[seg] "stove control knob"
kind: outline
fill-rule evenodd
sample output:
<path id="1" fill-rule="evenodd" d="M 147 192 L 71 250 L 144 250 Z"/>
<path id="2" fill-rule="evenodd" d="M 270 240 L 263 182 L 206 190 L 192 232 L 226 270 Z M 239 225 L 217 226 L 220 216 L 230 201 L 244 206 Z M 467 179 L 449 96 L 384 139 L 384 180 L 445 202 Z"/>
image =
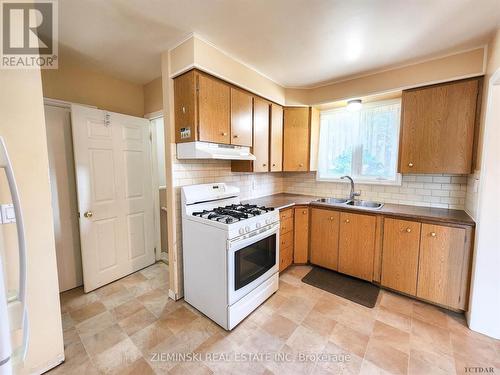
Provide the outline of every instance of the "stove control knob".
<path id="1" fill-rule="evenodd" d="M 270 224 L 271 223 L 271 219 L 267 219 L 265 220 L 266 224 Z"/>
<path id="2" fill-rule="evenodd" d="M 241 234 L 244 234 L 245 233 L 245 229 L 243 227 L 239 229 L 239 233 Z"/>
<path id="3" fill-rule="evenodd" d="M 249 232 L 250 231 L 250 227 L 248 226 L 246 226 L 245 229 L 246 232 Z"/>
<path id="4" fill-rule="evenodd" d="M 256 224 L 256 228 L 260 228 L 261 227 L 261 223 L 259 222 L 257 223 Z"/>

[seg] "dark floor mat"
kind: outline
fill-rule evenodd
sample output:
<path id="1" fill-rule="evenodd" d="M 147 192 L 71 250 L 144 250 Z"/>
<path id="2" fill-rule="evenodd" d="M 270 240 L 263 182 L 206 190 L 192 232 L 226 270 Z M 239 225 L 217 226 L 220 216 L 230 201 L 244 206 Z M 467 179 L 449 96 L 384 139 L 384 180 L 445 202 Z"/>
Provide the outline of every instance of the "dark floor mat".
<path id="1" fill-rule="evenodd" d="M 303 282 L 352 301 L 367 307 L 372 308 L 375 306 L 380 288 L 368 282 L 348 276 L 329 270 L 317 267 L 314 267 L 302 280 Z"/>

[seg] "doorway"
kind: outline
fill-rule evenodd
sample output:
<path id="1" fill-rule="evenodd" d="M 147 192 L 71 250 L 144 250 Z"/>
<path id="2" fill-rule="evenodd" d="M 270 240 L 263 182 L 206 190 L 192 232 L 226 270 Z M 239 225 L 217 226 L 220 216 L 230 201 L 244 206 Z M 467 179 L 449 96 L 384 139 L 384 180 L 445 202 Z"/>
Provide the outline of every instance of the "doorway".
<path id="1" fill-rule="evenodd" d="M 92 107 L 73 106 L 94 118 L 95 122 L 75 118 L 75 109 L 72 116 L 71 103 L 46 100 L 45 111 L 54 222 L 60 292 L 83 285 L 87 292 L 150 265 L 161 258 L 159 201 L 158 182 L 161 178 L 158 172 L 164 162 L 164 155 L 158 164 L 157 156 L 156 136 L 152 123 L 145 119 L 98 110 Z M 91 138 L 99 144 L 89 159 L 89 150 L 80 146 Z M 115 131 L 107 133 L 111 136 L 107 152 L 103 135 L 112 120 Z M 90 202 L 92 197 L 98 199 L 93 201 L 96 213 L 82 206 L 84 201 Z M 123 145 L 122 154 L 111 156 L 118 141 Z M 122 207 L 110 217 L 110 207 Z M 98 195 L 111 187 L 107 197 Z M 75 137 L 74 123 L 80 131 Z M 94 137 L 88 136 L 93 128 L 95 132 Z M 115 171 L 109 171 L 110 164 Z M 91 211 L 93 216 L 85 217 Z M 143 140 L 138 142 L 138 135 Z"/>

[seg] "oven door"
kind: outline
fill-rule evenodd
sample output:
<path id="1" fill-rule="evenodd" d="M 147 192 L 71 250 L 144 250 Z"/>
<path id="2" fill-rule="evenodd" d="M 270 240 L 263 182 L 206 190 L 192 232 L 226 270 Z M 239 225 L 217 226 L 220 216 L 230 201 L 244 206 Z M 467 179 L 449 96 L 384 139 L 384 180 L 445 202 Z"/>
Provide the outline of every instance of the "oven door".
<path id="1" fill-rule="evenodd" d="M 228 276 L 229 304 L 230 306 L 251 291 L 272 275 L 278 272 L 279 256 L 279 223 L 274 223 L 259 230 L 244 236 L 228 242 Z"/>

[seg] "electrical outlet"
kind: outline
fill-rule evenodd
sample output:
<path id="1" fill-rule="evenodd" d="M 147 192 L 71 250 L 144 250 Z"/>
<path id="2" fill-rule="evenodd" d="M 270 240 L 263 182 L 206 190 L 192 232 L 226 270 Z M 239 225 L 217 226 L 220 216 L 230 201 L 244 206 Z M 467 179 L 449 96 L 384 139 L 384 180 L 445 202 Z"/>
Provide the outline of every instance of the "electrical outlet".
<path id="1" fill-rule="evenodd" d="M 9 223 L 15 223 L 16 221 L 15 213 L 13 204 L 2 204 L 0 207 L 1 207 L 1 211 L 2 223 L 6 224 Z"/>

